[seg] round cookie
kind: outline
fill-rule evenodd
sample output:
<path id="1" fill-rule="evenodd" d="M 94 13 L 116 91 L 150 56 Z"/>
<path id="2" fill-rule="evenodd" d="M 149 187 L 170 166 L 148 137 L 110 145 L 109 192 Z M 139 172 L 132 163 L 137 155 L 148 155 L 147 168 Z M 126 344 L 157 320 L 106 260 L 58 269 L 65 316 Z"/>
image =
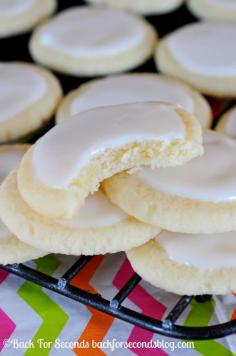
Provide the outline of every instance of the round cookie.
<path id="1" fill-rule="evenodd" d="M 0 264 L 20 263 L 36 258 L 41 257 L 47 253 L 41 249 L 36 249 L 20 241 L 11 233 L 3 222 L 0 217 Z M 16 168 L 25 152 L 30 146 L 24 145 L 7 145 L 0 147 L 0 181 L 2 182 L 12 169 Z M 14 202 L 11 203 L 14 205 Z"/>
<path id="2" fill-rule="evenodd" d="M 201 128 L 198 121 L 192 114 L 172 105 L 155 102 L 147 102 L 103 107 L 90 110 L 81 113 L 55 127 L 38 140 L 34 146 L 25 154 L 18 171 L 18 186 L 21 195 L 31 208 L 43 215 L 55 218 L 70 218 L 76 215 L 88 194 L 97 190 L 101 181 L 119 172 L 139 166 L 147 166 L 160 167 L 181 164 L 202 153 L 202 145 Z"/>
<path id="3" fill-rule="evenodd" d="M 184 0 L 164 0 L 166 1 L 160 0 L 122 0 L 116 1 L 118 0 L 87 0 L 87 2 L 94 4 L 102 4 L 122 9 L 128 10 L 139 13 L 147 15 L 160 14 L 167 13 L 175 10 L 180 6 L 183 4 Z"/>
<path id="4" fill-rule="evenodd" d="M 106 193 L 111 200 L 129 214 L 144 222 L 159 226 L 164 229 L 175 232 L 198 233 L 205 233 L 224 232 L 236 230 L 236 142 L 222 134 L 212 131 L 207 131 L 203 136 L 203 140 L 204 154 L 179 167 L 172 167 L 152 169 L 150 168 L 144 168 L 133 174 L 122 173 L 112 177 L 103 183 L 103 187 Z"/>
<path id="5" fill-rule="evenodd" d="M 51 15 L 55 11 L 56 7 L 56 0 L 6 0 L 0 0 L 0 38 L 6 37 L 26 32 L 33 28 L 35 25 L 45 18 Z"/>
<path id="6" fill-rule="evenodd" d="M 80 6 L 71 8 L 60 13 L 51 20 L 37 28 L 30 41 L 30 51 L 34 59 L 38 62 L 60 72 L 76 76 L 88 76 L 103 75 L 123 71 L 139 66 L 149 58 L 153 54 L 157 40 L 157 36 L 154 28 L 146 21 L 138 16 L 126 13 L 122 11 L 108 8 L 87 6 Z"/>
<path id="7" fill-rule="evenodd" d="M 11 230 L 16 233 L 19 239 L 36 247 L 42 247 L 50 252 L 77 255 L 83 254 L 88 255 L 112 253 L 132 248 L 143 244 L 160 232 L 160 228 L 145 224 L 130 217 L 109 201 L 102 191 L 99 191 L 87 198 L 85 204 L 80 210 L 76 218 L 71 220 L 53 220 L 39 215 L 26 204 L 19 193 L 17 186 L 17 179 L 16 172 L 13 173 L 7 177 L 2 186 L 0 192 L 0 213 L 4 221 Z"/>
<path id="8" fill-rule="evenodd" d="M 56 117 L 57 124 L 76 114 L 93 108 L 111 105 L 116 105 L 130 103 L 150 101 L 159 101 L 166 102 L 178 105 L 186 110 L 195 114 L 204 128 L 211 126 L 212 116 L 210 106 L 204 97 L 194 90 L 180 81 L 173 78 L 161 75 L 148 73 L 135 73 L 131 74 L 124 74 L 88 82 L 82 85 L 77 89 L 69 93 L 63 100 L 58 110 Z"/>
<path id="9" fill-rule="evenodd" d="M 205 21 L 188 25 L 181 28 L 168 35 L 160 42 L 155 55 L 157 65 L 160 71 L 184 80 L 203 93 L 218 97 L 236 97 L 236 23 L 226 22 Z"/>
<path id="10" fill-rule="evenodd" d="M 205 19 L 217 20 L 221 20 L 236 21 L 236 2 L 233 0 L 188 0 L 187 5 L 190 11 L 191 12 L 197 17 Z"/>
<path id="11" fill-rule="evenodd" d="M 225 233 L 204 235 L 204 234 L 195 235 L 191 234 L 175 233 L 164 231 L 154 239 L 142 246 L 133 249 L 127 252 L 127 256 L 134 270 L 143 278 L 155 286 L 177 294 L 197 295 L 208 294 L 222 294 L 235 292 L 236 288 L 236 262 L 235 258 L 236 244 L 236 232 L 229 232 Z"/>
<path id="12" fill-rule="evenodd" d="M 17 139 L 41 127 L 45 121 L 51 118 L 58 104 L 62 94 L 60 85 L 57 79 L 48 71 L 35 65 L 21 62 L 12 62 L 10 63 L 0 63 L 0 121 L 1 125 L 0 136 L 0 143 Z"/>
<path id="13" fill-rule="evenodd" d="M 215 129 L 215 130 L 223 133 L 229 136 L 234 139 L 236 139 L 236 107 L 233 107 L 233 108 L 227 111 L 219 120 Z"/>

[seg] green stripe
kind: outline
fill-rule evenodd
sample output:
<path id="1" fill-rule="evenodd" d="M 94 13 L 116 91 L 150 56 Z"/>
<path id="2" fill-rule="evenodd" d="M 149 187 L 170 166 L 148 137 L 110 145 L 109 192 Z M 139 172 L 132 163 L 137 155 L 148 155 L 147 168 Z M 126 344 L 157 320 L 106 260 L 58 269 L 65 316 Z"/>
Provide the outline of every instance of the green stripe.
<path id="1" fill-rule="evenodd" d="M 53 346 L 56 339 L 60 334 L 62 330 L 67 322 L 69 317 L 62 308 L 51 299 L 50 299 L 46 293 L 44 293 L 42 287 L 36 285 L 30 282 L 25 282 L 17 292 L 17 293 L 38 315 L 42 318 L 43 322 L 32 340 L 35 348 L 29 348 L 25 353 L 26 356 L 44 356 L 48 355 Z M 57 258 L 53 255 L 50 255 L 43 258 L 41 258 L 35 261 L 38 271 L 51 275 L 53 274 L 60 264 Z M 49 343 L 47 348 L 40 348 L 38 340 L 43 339 L 44 341 Z"/>
<path id="2" fill-rule="evenodd" d="M 184 324 L 186 326 L 201 326 L 208 325 L 213 314 L 215 309 L 215 302 L 213 299 L 209 301 L 204 303 L 197 303 L 195 300 L 191 302 L 192 307 L 191 311 L 190 311 Z M 218 342 L 212 340 L 207 341 L 195 341 L 194 344 L 195 350 L 199 352 L 202 356 L 232 356 L 233 354 L 228 349 Z"/>

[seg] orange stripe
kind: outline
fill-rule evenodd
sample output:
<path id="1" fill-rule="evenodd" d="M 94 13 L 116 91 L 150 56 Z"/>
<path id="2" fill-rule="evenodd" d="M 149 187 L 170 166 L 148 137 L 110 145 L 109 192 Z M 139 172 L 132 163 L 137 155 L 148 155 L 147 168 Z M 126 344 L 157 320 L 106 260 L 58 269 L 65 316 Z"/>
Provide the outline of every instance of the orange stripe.
<path id="1" fill-rule="evenodd" d="M 88 323 L 83 332 L 77 342 L 81 342 L 83 341 L 88 342 L 91 347 L 92 341 L 99 342 L 103 340 L 111 325 L 114 319 L 114 318 L 90 307 L 87 307 L 92 315 Z M 71 282 L 72 285 L 90 292 L 93 293 L 97 293 L 97 291 L 91 286 L 89 282 L 104 258 L 104 256 L 94 256 L 85 267 Z M 82 356 L 87 356 L 88 354 L 91 356 L 96 356 L 107 355 L 99 348 L 94 348 L 90 347 L 89 349 L 82 349 L 76 348 L 73 350 L 77 355 Z"/>

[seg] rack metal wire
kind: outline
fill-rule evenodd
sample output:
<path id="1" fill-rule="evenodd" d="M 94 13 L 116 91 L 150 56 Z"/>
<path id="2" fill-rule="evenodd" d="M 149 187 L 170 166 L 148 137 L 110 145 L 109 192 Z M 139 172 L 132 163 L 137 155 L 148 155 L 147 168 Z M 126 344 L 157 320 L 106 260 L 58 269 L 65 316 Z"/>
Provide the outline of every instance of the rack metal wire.
<path id="1" fill-rule="evenodd" d="M 135 273 L 131 277 L 111 300 L 107 300 L 98 294 L 94 294 L 71 285 L 70 282 L 86 265 L 93 257 L 91 256 L 81 256 L 65 274 L 58 278 L 55 278 L 47 275 L 23 264 L 17 264 L 2 266 L 0 268 L 20 277 L 66 297 L 94 308 L 100 311 L 113 316 L 124 321 L 161 335 L 167 336 L 173 338 L 189 340 L 204 340 L 220 338 L 236 333 L 236 320 L 231 321 L 224 323 L 215 325 L 198 327 L 192 326 L 187 327 L 176 323 L 180 316 L 194 298 L 197 302 L 202 303 L 210 300 L 213 296 L 207 295 L 194 297 L 192 296 L 182 296 L 173 308 L 163 320 L 155 319 L 121 305 L 135 287 L 140 283 L 141 277 Z"/>

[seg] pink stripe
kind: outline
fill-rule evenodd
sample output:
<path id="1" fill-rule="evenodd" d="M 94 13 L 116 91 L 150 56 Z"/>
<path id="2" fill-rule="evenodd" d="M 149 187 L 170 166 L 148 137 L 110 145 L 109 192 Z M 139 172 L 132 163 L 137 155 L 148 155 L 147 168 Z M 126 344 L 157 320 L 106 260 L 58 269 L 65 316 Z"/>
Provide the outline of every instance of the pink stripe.
<path id="1" fill-rule="evenodd" d="M 8 340 L 14 331 L 16 327 L 15 323 L 11 320 L 5 312 L 0 308 L 0 351 L 4 348 L 4 344 L 6 340 Z M 6 279 L 9 274 L 9 273 L 1 269 L 0 270 L 0 284 Z"/>
<path id="2" fill-rule="evenodd" d="M 7 277 L 9 273 L 2 269 L 0 269 L 0 283 L 2 283 Z"/>
<path id="3" fill-rule="evenodd" d="M 10 319 L 4 311 L 0 308 L 0 351 L 4 348 L 5 344 L 5 341 L 8 340 L 14 331 L 16 327 L 15 323 Z"/>
<path id="4" fill-rule="evenodd" d="M 137 306 L 138 306 L 142 313 L 152 317 L 160 319 L 163 317 L 166 307 L 145 290 L 142 286 L 139 285 L 130 293 L 128 298 Z M 127 281 L 131 277 L 134 272 L 128 260 L 126 259 L 115 276 L 113 280 L 113 285 L 119 290 Z M 140 328 L 135 326 L 132 330 L 127 341 L 132 342 L 138 342 L 143 341 L 147 342 L 152 340 L 154 334 L 151 332 Z M 162 349 L 138 348 L 130 348 L 135 354 L 144 356 L 155 355 L 161 356 L 168 355 Z"/>

